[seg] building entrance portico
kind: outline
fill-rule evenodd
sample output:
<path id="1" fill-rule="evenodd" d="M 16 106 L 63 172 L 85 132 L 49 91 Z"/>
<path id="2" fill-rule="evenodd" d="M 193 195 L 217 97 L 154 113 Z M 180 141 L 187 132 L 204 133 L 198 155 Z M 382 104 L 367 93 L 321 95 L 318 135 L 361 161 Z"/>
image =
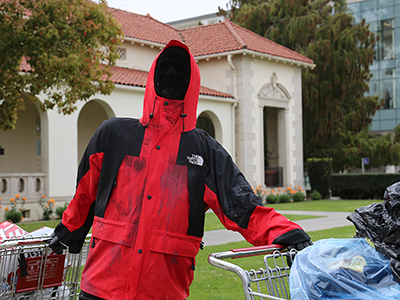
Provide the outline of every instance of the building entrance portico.
<path id="1" fill-rule="evenodd" d="M 286 185 L 290 182 L 287 168 L 288 164 L 288 144 L 289 142 L 287 133 L 288 127 L 288 115 L 289 104 L 291 97 L 286 88 L 281 84 L 277 82 L 278 80 L 276 73 L 274 71 L 269 82 L 262 87 L 258 93 L 259 103 L 260 124 L 261 125 L 260 132 L 262 132 L 263 141 L 261 144 L 261 151 L 264 155 L 264 184 L 268 187 L 281 187 Z"/>

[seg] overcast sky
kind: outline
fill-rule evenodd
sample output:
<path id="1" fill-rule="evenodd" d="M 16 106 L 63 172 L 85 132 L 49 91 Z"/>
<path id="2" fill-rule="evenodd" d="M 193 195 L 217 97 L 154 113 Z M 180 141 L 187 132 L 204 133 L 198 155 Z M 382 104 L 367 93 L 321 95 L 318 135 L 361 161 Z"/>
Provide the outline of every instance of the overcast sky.
<path id="1" fill-rule="evenodd" d="M 151 17 L 165 23 L 167 22 L 179 20 L 194 17 L 201 15 L 218 12 L 218 6 L 226 10 L 226 4 L 230 0 L 196 0 L 198 1 L 190 0 L 107 0 L 108 6 L 124 10 L 133 12 L 138 14 L 145 15 L 149 13 Z"/>

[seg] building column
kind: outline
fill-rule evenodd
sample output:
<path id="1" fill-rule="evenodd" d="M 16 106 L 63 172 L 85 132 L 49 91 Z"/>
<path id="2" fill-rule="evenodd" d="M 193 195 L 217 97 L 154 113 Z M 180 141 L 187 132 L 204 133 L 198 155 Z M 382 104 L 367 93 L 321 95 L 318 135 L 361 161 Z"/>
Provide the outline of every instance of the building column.
<path id="1" fill-rule="evenodd" d="M 48 136 L 47 151 L 47 187 L 48 196 L 60 201 L 69 201 L 74 193 L 76 184 L 77 160 L 78 162 L 77 139 L 77 121 L 79 114 L 76 112 L 70 115 L 65 115 L 59 114 L 54 110 L 48 110 L 48 126 L 47 130 Z"/>
<path id="2" fill-rule="evenodd" d="M 278 148 L 279 164 L 283 169 L 283 186 L 290 185 L 291 179 L 291 172 L 287 169 L 291 164 L 291 158 L 289 148 L 289 139 L 288 134 L 289 122 L 288 118 L 289 114 L 289 109 L 277 109 L 277 122 L 278 132 L 277 136 L 278 142 Z"/>

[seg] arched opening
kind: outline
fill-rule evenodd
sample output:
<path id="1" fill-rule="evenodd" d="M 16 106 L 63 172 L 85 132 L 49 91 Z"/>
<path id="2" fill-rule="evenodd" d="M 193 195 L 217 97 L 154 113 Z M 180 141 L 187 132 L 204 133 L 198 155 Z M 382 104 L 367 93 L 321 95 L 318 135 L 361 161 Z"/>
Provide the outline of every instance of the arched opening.
<path id="1" fill-rule="evenodd" d="M 202 129 L 208 133 L 208 134 L 214 138 L 215 138 L 215 130 L 214 125 L 212 122 L 212 121 L 206 113 L 202 113 L 198 118 L 197 120 L 196 127 Z"/>
<path id="2" fill-rule="evenodd" d="M 96 130 L 102 123 L 103 121 L 108 119 L 114 115 L 111 109 L 108 105 L 102 101 L 96 100 L 92 100 L 85 104 L 80 112 L 78 120 L 78 164 L 84 152 L 90 139 Z"/>
<path id="3" fill-rule="evenodd" d="M 204 112 L 200 113 L 197 119 L 196 127 L 204 130 L 212 137 L 216 139 L 219 143 L 223 144 L 223 140 L 222 127 L 218 117 L 211 111 L 202 111 Z"/>

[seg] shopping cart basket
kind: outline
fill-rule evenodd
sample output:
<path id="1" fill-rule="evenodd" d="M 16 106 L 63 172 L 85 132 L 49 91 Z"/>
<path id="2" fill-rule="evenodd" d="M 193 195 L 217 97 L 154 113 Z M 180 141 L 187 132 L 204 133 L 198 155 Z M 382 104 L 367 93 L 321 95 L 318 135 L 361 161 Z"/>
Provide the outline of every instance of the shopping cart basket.
<path id="1" fill-rule="evenodd" d="M 7 299 L 7 300 L 60 299 L 76 299 L 79 292 L 81 271 L 87 256 L 91 236 L 88 235 L 80 253 L 72 254 L 65 250 L 63 254 L 57 254 L 50 249 L 48 245 L 49 236 L 37 237 L 28 237 L 11 239 L 3 241 L 0 245 L 0 300 Z"/>
<path id="2" fill-rule="evenodd" d="M 271 299 L 276 300 L 289 299 L 290 295 L 288 285 L 288 280 L 290 268 L 288 262 L 292 261 L 297 252 L 294 249 L 290 251 L 278 245 L 263 246 L 230 250 L 225 252 L 213 253 L 209 255 L 208 260 L 210 264 L 219 268 L 236 273 L 241 279 L 246 300 L 263 299 Z M 233 263 L 225 260 L 228 259 L 235 259 L 253 256 L 259 256 L 263 254 L 263 264 L 260 258 L 260 267 L 257 269 L 245 270 Z"/>

